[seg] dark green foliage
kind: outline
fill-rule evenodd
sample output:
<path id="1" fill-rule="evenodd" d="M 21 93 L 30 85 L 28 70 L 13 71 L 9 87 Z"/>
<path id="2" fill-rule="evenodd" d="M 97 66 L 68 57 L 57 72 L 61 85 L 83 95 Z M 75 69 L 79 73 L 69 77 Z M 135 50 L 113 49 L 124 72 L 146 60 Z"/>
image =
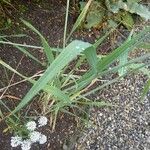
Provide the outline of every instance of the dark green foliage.
<path id="1" fill-rule="evenodd" d="M 146 20 L 149 20 L 150 18 L 150 12 L 147 7 L 141 4 L 139 4 L 139 0 L 125 0 L 127 1 L 121 0 L 95 0 L 92 2 L 86 17 L 84 27 L 86 28 L 97 27 L 101 27 L 102 25 L 105 21 L 109 23 L 110 21 L 111 20 L 112 20 L 117 23 L 121 23 L 129 30 L 133 28 L 134 22 L 133 14 L 135 14 L 141 17 Z M 86 2 L 80 2 L 80 9 L 82 10 L 84 6 L 85 4 L 86 6 Z"/>

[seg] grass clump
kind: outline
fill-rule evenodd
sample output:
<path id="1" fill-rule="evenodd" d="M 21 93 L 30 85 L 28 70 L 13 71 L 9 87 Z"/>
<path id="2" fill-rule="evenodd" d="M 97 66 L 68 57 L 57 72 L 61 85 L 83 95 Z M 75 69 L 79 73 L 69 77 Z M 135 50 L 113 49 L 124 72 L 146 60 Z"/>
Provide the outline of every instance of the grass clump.
<path id="1" fill-rule="evenodd" d="M 107 33 L 102 37 L 98 39 L 95 43 L 90 43 L 79 40 L 74 40 L 68 44 L 68 39 L 72 34 L 79 26 L 85 17 L 87 13 L 89 7 L 92 1 L 89 0 L 73 27 L 73 28 L 68 37 L 66 37 L 68 15 L 66 15 L 65 27 L 64 34 L 64 42 L 62 48 L 52 48 L 40 32 L 28 22 L 22 19 L 23 24 L 26 26 L 38 35 L 41 42 L 41 47 L 30 45 L 26 45 L 15 43 L 13 43 L 2 37 L 0 43 L 5 44 L 9 44 L 15 46 L 19 50 L 24 53 L 36 62 L 45 67 L 44 73 L 41 73 L 39 78 L 35 78 L 35 76 L 30 77 L 23 75 L 2 60 L 0 60 L 0 64 L 2 65 L 33 85 L 31 88 L 17 106 L 14 110 L 8 110 L 10 111 L 9 115 L 5 117 L 1 115 L 3 119 L 11 117 L 9 116 L 14 116 L 26 106 L 30 104 L 36 95 L 43 95 L 42 99 L 41 97 L 43 109 L 42 111 L 43 115 L 52 114 L 53 118 L 53 130 L 56 123 L 57 116 L 60 111 L 65 112 L 77 117 L 76 114 L 71 113 L 68 108 L 77 109 L 86 115 L 86 113 L 81 107 L 85 105 L 90 106 L 96 106 L 100 107 L 107 106 L 115 106 L 115 104 L 111 104 L 103 100 L 95 101 L 89 98 L 89 94 L 90 95 L 121 79 L 125 76 L 130 72 L 134 72 L 142 68 L 148 69 L 147 68 L 150 64 L 149 62 L 143 63 L 142 61 L 150 57 L 150 53 L 137 58 L 128 61 L 128 55 L 131 51 L 140 46 L 145 44 L 145 40 L 150 36 L 150 27 L 147 27 L 138 33 L 131 33 L 127 40 L 123 43 L 111 53 L 103 57 L 99 57 L 97 53 L 97 48 L 109 34 L 111 31 Z M 91 89 L 91 85 L 97 80 L 103 76 L 110 74 L 111 73 L 118 73 L 118 76 L 110 81 L 107 82 L 102 85 L 100 85 L 93 89 Z M 42 49 L 46 56 L 46 61 L 44 62 L 39 61 L 39 60 L 25 49 L 29 47 L 33 47 L 37 49 Z M 89 65 L 89 69 L 82 75 L 75 73 L 83 63 L 82 62 Z M 110 68 L 110 67 L 115 61 L 119 61 L 118 65 Z M 71 70 L 69 70 L 70 65 L 74 60 L 73 66 Z M 135 66 L 132 70 L 127 69 L 134 64 Z M 67 4 L 68 4 L 67 14 L 68 14 L 69 4 L 69 0 Z M 5 107 L 4 103 L 0 103 Z M 147 91 L 147 84 L 145 88 Z M 136 64 L 141 64 L 136 66 Z"/>

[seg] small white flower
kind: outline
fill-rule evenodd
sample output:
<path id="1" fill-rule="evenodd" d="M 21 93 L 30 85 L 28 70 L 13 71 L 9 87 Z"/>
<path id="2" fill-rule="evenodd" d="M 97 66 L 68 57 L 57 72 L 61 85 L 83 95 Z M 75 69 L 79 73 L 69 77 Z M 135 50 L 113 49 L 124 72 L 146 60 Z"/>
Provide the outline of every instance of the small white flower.
<path id="1" fill-rule="evenodd" d="M 47 137 L 45 135 L 41 134 L 39 141 L 40 144 L 43 144 L 47 142 Z"/>
<path id="2" fill-rule="evenodd" d="M 45 126 L 47 124 L 48 120 L 45 116 L 41 116 L 38 120 L 39 125 L 37 126 L 40 127 Z"/>
<path id="3" fill-rule="evenodd" d="M 36 131 L 34 131 L 30 133 L 30 139 L 32 143 L 38 142 L 41 136 L 41 133 Z"/>
<path id="4" fill-rule="evenodd" d="M 11 137 L 11 145 L 12 147 L 16 147 L 20 145 L 22 141 L 22 138 L 18 136 L 13 136 L 15 137 Z"/>
<path id="5" fill-rule="evenodd" d="M 31 144 L 32 144 L 30 140 L 26 140 L 22 141 L 21 145 L 21 149 L 24 150 L 30 150 L 31 146 Z"/>
<path id="6" fill-rule="evenodd" d="M 26 125 L 27 129 L 31 131 L 34 131 L 36 129 L 36 125 L 35 121 L 29 121 Z"/>

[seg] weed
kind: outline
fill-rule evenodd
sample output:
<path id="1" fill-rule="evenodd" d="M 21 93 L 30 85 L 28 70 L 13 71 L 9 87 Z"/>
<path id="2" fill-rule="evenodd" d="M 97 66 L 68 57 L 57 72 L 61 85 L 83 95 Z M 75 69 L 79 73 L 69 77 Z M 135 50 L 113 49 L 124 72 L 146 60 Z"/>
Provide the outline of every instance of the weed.
<path id="1" fill-rule="evenodd" d="M 112 107 L 112 106 L 116 107 L 115 104 L 111 104 L 106 101 L 102 100 L 96 101 L 89 99 L 89 95 L 96 92 L 117 81 L 122 78 L 129 73 L 140 69 L 145 68 L 150 65 L 149 61 L 145 63 L 140 62 L 150 57 L 150 53 L 132 60 L 127 59 L 129 52 L 140 46 L 145 44 L 144 40 L 150 36 L 150 27 L 145 28 L 141 32 L 137 34 L 133 33 L 130 34 L 129 38 L 111 53 L 103 57 L 98 57 L 96 50 L 97 48 L 109 34 L 112 30 L 92 44 L 90 43 L 79 40 L 74 40 L 68 44 L 68 39 L 72 34 L 79 26 L 85 17 L 91 2 L 93 1 L 89 0 L 73 27 L 73 28 L 68 37 L 66 39 L 66 35 L 68 15 L 66 15 L 65 27 L 64 34 L 64 42 L 62 48 L 52 48 L 45 39 L 39 31 L 28 22 L 22 19 L 22 22 L 29 28 L 38 35 L 41 41 L 42 46 L 40 47 L 35 46 L 31 45 L 26 45 L 15 43 L 10 42 L 5 38 L 1 37 L 2 39 L 0 43 L 5 44 L 10 44 L 14 46 L 19 50 L 41 65 L 45 64 L 45 71 L 41 73 L 38 79 L 35 79 L 34 76 L 30 77 L 25 76 L 20 73 L 4 62 L 5 61 L 0 60 L 0 64 L 7 68 L 9 70 L 18 75 L 26 81 L 30 82 L 32 86 L 25 96 L 21 101 L 16 107 L 15 109 L 11 111 L 9 115 L 3 118 L 8 118 L 17 114 L 21 109 L 30 104 L 35 96 L 42 92 L 45 95 L 41 98 L 43 106 L 43 111 L 42 111 L 44 115 L 51 113 L 53 116 L 53 129 L 54 129 L 59 111 L 65 112 L 77 117 L 77 115 L 69 112 L 68 108 L 77 109 L 83 113 L 86 114 L 86 113 L 82 108 L 83 105 L 92 106 L 105 107 L 103 106 Z M 93 89 L 90 89 L 92 84 L 101 77 L 110 73 L 119 73 L 119 76 L 112 80 L 100 85 Z M 41 62 L 24 48 L 33 47 L 37 49 L 39 48 L 42 49 L 46 56 L 47 60 L 45 63 Z M 90 68 L 82 75 L 77 75 L 76 72 L 81 65 L 84 65 L 81 63 L 89 64 Z M 76 60 L 73 66 L 71 71 L 67 72 L 70 64 L 73 60 Z M 110 68 L 111 64 L 119 60 L 119 64 L 115 66 Z M 69 7 L 69 0 L 67 9 L 67 14 Z M 4 107 L 8 107 L 1 101 Z M 147 91 L 147 84 L 144 91 Z M 56 51 L 60 55 L 55 55 Z M 133 68 L 129 71 L 128 67 Z M 122 61 L 123 56 L 125 61 Z M 134 68 L 130 65 L 135 65 Z M 137 66 L 134 64 L 138 64 Z"/>

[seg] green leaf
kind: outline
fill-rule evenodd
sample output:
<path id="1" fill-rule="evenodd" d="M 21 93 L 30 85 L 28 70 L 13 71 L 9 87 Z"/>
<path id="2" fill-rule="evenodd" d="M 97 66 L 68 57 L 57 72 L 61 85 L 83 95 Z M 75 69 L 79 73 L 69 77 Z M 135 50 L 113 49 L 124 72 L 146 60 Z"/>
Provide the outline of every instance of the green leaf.
<path id="1" fill-rule="evenodd" d="M 129 30 L 131 30 L 133 28 L 134 22 L 132 15 L 129 13 L 127 12 L 123 14 L 121 18 L 123 19 L 121 21 L 125 27 Z"/>
<path id="2" fill-rule="evenodd" d="M 136 3 L 141 1 L 143 0 L 126 0 L 131 2 L 133 3 Z"/>
<path id="3" fill-rule="evenodd" d="M 120 65 L 125 66 L 123 65 L 127 64 L 128 60 L 128 51 L 124 52 L 119 58 L 119 65 L 122 66 Z M 119 76 L 121 76 L 127 72 L 126 67 L 122 67 L 122 69 L 121 67 L 118 71 Z M 126 42 L 130 41 L 133 33 L 133 31 L 131 31 L 129 36 L 126 41 Z"/>
<path id="4" fill-rule="evenodd" d="M 123 2 L 122 1 L 122 0 L 113 1 L 107 0 L 105 0 L 105 4 L 108 10 L 114 13 L 118 13 L 118 12 L 120 8 L 120 4 L 121 6 Z"/>
<path id="5" fill-rule="evenodd" d="M 19 43 L 8 42 L 1 40 L 0 39 L 0 44 L 5 44 L 15 46 L 23 47 L 30 48 L 39 49 L 43 49 L 43 47 L 32 45 L 21 44 Z M 64 49 L 58 48 L 51 48 L 51 50 L 56 52 L 60 52 Z"/>
<path id="6" fill-rule="evenodd" d="M 114 28 L 109 31 L 103 36 L 98 39 L 93 45 L 93 47 L 97 48 L 108 36 L 111 32 L 112 33 L 116 26 Z"/>
<path id="7" fill-rule="evenodd" d="M 63 48 L 65 48 L 66 44 L 66 40 L 67 28 L 68 20 L 69 10 L 70 0 L 67 0 L 66 12 L 65 21 L 64 29 L 63 42 Z"/>
<path id="8" fill-rule="evenodd" d="M 144 67 L 145 68 L 140 68 L 139 71 L 142 72 L 142 73 L 150 78 L 150 70 L 148 68 Z M 134 69 L 143 65 L 143 63 L 139 63 L 135 64 L 136 63 L 129 65 L 128 68 L 133 69 Z M 149 63 L 150 65 L 150 62 Z"/>
<path id="9" fill-rule="evenodd" d="M 89 0 L 83 9 L 79 16 L 74 24 L 72 29 L 67 39 L 68 40 L 72 34 L 81 24 L 84 20 L 88 11 L 89 7 L 90 7 L 91 3 L 93 0 Z"/>
<path id="10" fill-rule="evenodd" d="M 150 50 L 150 43 L 149 43 L 144 42 L 140 44 L 139 47 L 140 48 L 146 49 Z"/>
<path id="11" fill-rule="evenodd" d="M 149 9 L 145 6 L 141 4 L 134 2 L 133 2 L 129 0 L 128 0 L 126 4 L 126 7 L 124 8 L 125 10 L 131 12 L 129 13 L 134 13 L 146 19 L 147 20 L 149 20 L 150 18 L 150 13 Z"/>
<path id="12" fill-rule="evenodd" d="M 67 95 L 62 91 L 56 87 L 52 86 L 46 85 L 44 89 L 44 91 L 45 91 L 51 94 L 58 100 L 64 103 L 70 104 L 71 102 L 71 101 L 68 95 Z"/>
<path id="13" fill-rule="evenodd" d="M 141 17 L 146 18 L 144 19 L 149 20 L 150 18 L 150 12 L 148 8 L 149 7 L 143 6 L 145 5 L 139 4 L 137 1 L 139 0 L 127 0 L 127 2 L 125 2 L 122 0 L 114 1 L 110 2 L 110 0 L 105 0 L 105 3 L 109 11 L 113 12 L 114 13 L 118 13 L 120 9 L 122 9 L 133 14 L 136 14 L 140 16 Z"/>
<path id="14" fill-rule="evenodd" d="M 86 6 L 87 2 L 80 1 L 79 3 L 80 5 L 80 11 L 83 11 L 84 7 Z"/>
<path id="15" fill-rule="evenodd" d="M 28 35 L 24 34 L 14 34 L 10 35 L 0 35 L 0 38 L 4 38 L 13 37 L 26 37 Z"/>
<path id="16" fill-rule="evenodd" d="M 131 30 L 133 28 L 134 22 L 132 15 L 133 14 L 128 13 L 130 12 L 124 11 L 119 11 L 117 15 L 115 16 L 114 17 L 115 20 L 120 22 L 129 30 Z"/>
<path id="17" fill-rule="evenodd" d="M 58 56 L 46 70 L 44 73 L 32 87 L 22 100 L 18 106 L 15 109 L 12 113 L 15 113 L 25 106 L 26 104 L 30 102 L 35 95 L 46 86 L 48 82 L 52 82 L 52 81 L 57 74 L 71 61 L 78 55 L 87 48 L 91 46 L 91 44 L 84 42 L 76 40 L 72 42 L 58 55 Z"/>
<path id="18" fill-rule="evenodd" d="M 95 73 L 97 72 L 97 68 L 96 68 L 98 60 L 96 52 L 96 49 L 94 47 L 91 47 L 87 48 L 84 52 L 88 61 Z"/>
<path id="19" fill-rule="evenodd" d="M 1 66 L 2 65 L 13 72 L 21 77 L 26 79 L 27 77 L 21 74 L 14 69 L 3 61 L 1 59 L 0 62 Z"/>
<path id="20" fill-rule="evenodd" d="M 44 66 L 44 64 L 35 57 L 29 52 L 25 49 L 21 47 L 13 45 L 15 46 L 13 47 L 15 47 L 29 57 L 38 63 Z"/>
<path id="21" fill-rule="evenodd" d="M 53 62 L 54 58 L 51 47 L 49 45 L 45 38 L 42 36 L 40 32 L 36 29 L 28 22 L 22 19 L 21 19 L 24 24 L 33 31 L 37 34 L 38 34 L 41 39 L 42 44 L 47 57 L 49 64 Z"/>
<path id="22" fill-rule="evenodd" d="M 116 60 L 124 53 L 128 52 L 132 50 L 142 42 L 143 42 L 143 40 L 147 38 L 148 36 L 149 38 L 149 35 L 150 27 L 148 27 L 146 28 L 137 35 L 130 40 L 128 41 L 126 41 L 119 47 L 110 54 L 104 58 L 99 61 L 97 66 L 99 71 L 100 72 L 104 70 L 105 69 Z"/>
<path id="23" fill-rule="evenodd" d="M 80 102 L 83 104 L 91 106 L 104 107 L 104 106 L 113 107 L 117 105 L 114 105 L 108 102 L 100 101 L 91 101 L 93 100 L 86 102 Z"/>
<path id="24" fill-rule="evenodd" d="M 128 60 L 128 52 L 124 53 L 119 59 L 119 64 L 122 65 L 126 64 Z M 118 72 L 119 76 L 121 76 L 127 72 L 126 67 L 123 67 L 119 69 Z"/>
<path id="25" fill-rule="evenodd" d="M 102 24 L 103 19 L 105 15 L 105 11 L 106 12 L 101 3 L 96 1 L 93 1 L 91 4 L 91 5 L 88 12 L 86 16 L 86 22 L 85 20 L 86 24 L 85 22 L 84 27 L 89 29 L 89 28 L 93 27 L 97 27 Z"/>

